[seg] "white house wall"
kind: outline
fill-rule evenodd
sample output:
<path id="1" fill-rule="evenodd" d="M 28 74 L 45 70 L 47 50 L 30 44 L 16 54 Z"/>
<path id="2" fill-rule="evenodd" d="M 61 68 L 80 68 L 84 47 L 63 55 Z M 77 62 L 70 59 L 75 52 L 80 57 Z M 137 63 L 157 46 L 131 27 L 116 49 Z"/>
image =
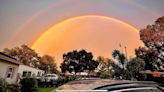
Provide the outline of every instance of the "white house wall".
<path id="1" fill-rule="evenodd" d="M 31 75 L 33 75 L 37 76 L 38 72 L 41 72 L 41 74 L 44 74 L 44 71 L 36 68 L 31 67 L 24 65 L 19 65 L 18 73 L 22 76 L 23 72 L 26 71 L 30 71 L 31 73 Z"/>
<path id="2" fill-rule="evenodd" d="M 9 84 L 14 83 L 16 83 L 17 79 L 18 69 L 18 65 L 16 65 L 11 63 L 7 63 L 1 60 L 0 61 L 0 77 L 4 78 Z M 14 67 L 14 71 L 13 76 L 12 78 L 7 78 L 7 71 L 9 67 Z"/>

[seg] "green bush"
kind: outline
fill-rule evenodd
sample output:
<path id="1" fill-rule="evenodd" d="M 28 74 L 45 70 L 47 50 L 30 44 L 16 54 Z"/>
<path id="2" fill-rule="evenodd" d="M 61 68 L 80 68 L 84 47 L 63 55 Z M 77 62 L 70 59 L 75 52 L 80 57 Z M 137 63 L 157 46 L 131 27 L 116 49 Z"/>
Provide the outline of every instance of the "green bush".
<path id="1" fill-rule="evenodd" d="M 37 92 L 38 90 L 38 86 L 37 79 L 35 78 L 26 78 L 22 79 L 20 83 L 21 83 L 21 92 Z"/>
<path id="2" fill-rule="evenodd" d="M 74 75 L 69 75 L 65 76 L 59 76 L 58 80 L 56 80 L 56 86 L 59 86 L 64 84 L 70 81 L 72 81 L 76 79 L 76 76 Z"/>
<path id="3" fill-rule="evenodd" d="M 15 84 L 8 84 L 7 87 L 8 92 L 20 92 L 19 87 L 19 85 Z"/>
<path id="4" fill-rule="evenodd" d="M 101 72 L 99 76 L 99 77 L 103 79 L 107 79 L 111 78 L 111 74 L 110 76 L 109 72 L 105 71 L 103 72 Z"/>
<path id="5" fill-rule="evenodd" d="M 60 77 L 56 80 L 56 86 L 59 86 L 65 83 L 65 81 L 66 77 L 62 76 L 58 76 Z"/>
<path id="6" fill-rule="evenodd" d="M 66 75 L 68 76 L 64 75 L 60 75 L 58 79 L 56 80 L 51 80 L 51 82 L 45 82 L 47 81 L 42 82 L 38 80 L 39 85 L 40 87 L 44 87 L 47 86 L 45 87 L 52 86 L 50 87 L 55 86 L 57 87 L 64 84 L 68 82 L 76 79 L 76 76 L 74 75 Z"/>
<path id="7" fill-rule="evenodd" d="M 74 75 L 70 75 L 68 76 L 67 77 L 68 81 L 71 81 L 76 79 L 76 76 Z"/>
<path id="8" fill-rule="evenodd" d="M 0 77 L 0 92 L 6 92 L 7 90 L 7 82 L 5 81 L 6 80 Z"/>

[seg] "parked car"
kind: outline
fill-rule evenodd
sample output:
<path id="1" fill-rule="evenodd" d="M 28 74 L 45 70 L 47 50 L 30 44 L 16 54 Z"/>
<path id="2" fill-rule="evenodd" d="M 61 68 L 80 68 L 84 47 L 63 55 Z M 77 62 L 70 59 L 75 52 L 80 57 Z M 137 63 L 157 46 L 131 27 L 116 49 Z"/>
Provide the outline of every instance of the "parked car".
<path id="1" fill-rule="evenodd" d="M 130 82 L 117 83 L 101 86 L 94 89 L 95 90 L 104 90 L 110 92 L 108 91 L 113 92 L 164 92 L 164 91 L 163 87 L 158 84 L 154 82 L 142 81 L 143 82 L 139 81 L 132 81 Z"/>
<path id="2" fill-rule="evenodd" d="M 45 81 L 48 82 L 55 80 L 59 79 L 58 78 L 58 75 L 56 74 L 47 74 L 43 77 L 45 77 Z"/>
<path id="3" fill-rule="evenodd" d="M 96 80 L 98 79 L 93 80 L 95 79 L 91 80 L 78 80 L 70 82 L 61 86 L 57 88 L 55 92 L 62 92 L 60 91 L 64 92 L 64 90 L 68 90 L 74 92 L 78 91 L 79 92 L 164 92 L 163 85 L 159 84 L 155 82 L 147 81 L 138 81 L 122 80 L 117 80 L 101 79 Z"/>
<path id="4" fill-rule="evenodd" d="M 52 86 L 56 85 L 56 80 L 58 79 L 58 75 L 56 74 L 45 74 L 45 75 L 39 78 L 38 79 L 39 86 Z"/>
<path id="5" fill-rule="evenodd" d="M 45 82 L 44 80 L 44 86 L 51 86 L 51 87 L 56 85 L 57 82 L 55 81 L 58 79 L 58 75 L 56 74 L 46 74 L 45 76 L 44 74 L 44 78 Z"/>

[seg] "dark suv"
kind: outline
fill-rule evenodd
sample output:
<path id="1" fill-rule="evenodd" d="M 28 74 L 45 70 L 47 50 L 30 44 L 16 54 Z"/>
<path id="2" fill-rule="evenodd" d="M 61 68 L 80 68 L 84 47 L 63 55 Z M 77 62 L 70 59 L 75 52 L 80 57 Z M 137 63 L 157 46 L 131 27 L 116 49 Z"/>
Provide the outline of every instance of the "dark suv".
<path id="1" fill-rule="evenodd" d="M 82 80 L 78 80 L 72 81 L 61 86 L 57 88 L 55 92 L 164 92 L 164 88 L 162 84 L 159 84 L 155 82 L 147 81 L 138 81 L 122 80 L 117 80 L 101 79 L 90 79 L 84 80 L 84 79 Z"/>
<path id="2" fill-rule="evenodd" d="M 164 90 L 162 86 L 163 85 L 158 84 L 154 82 L 142 81 L 133 82 L 131 81 L 132 82 L 127 82 L 117 83 L 106 85 L 95 88 L 94 90 L 99 90 L 103 91 L 104 89 L 104 92 L 109 92 L 107 91 L 112 92 L 164 92 Z"/>

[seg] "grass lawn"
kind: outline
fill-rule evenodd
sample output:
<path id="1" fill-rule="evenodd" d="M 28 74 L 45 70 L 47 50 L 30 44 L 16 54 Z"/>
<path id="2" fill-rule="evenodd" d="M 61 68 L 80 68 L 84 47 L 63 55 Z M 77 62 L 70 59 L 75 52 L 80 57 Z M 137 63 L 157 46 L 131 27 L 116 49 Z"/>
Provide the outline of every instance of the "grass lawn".
<path id="1" fill-rule="evenodd" d="M 46 88 L 39 88 L 39 91 L 37 92 L 50 92 L 56 88 L 52 87 L 48 87 Z"/>

